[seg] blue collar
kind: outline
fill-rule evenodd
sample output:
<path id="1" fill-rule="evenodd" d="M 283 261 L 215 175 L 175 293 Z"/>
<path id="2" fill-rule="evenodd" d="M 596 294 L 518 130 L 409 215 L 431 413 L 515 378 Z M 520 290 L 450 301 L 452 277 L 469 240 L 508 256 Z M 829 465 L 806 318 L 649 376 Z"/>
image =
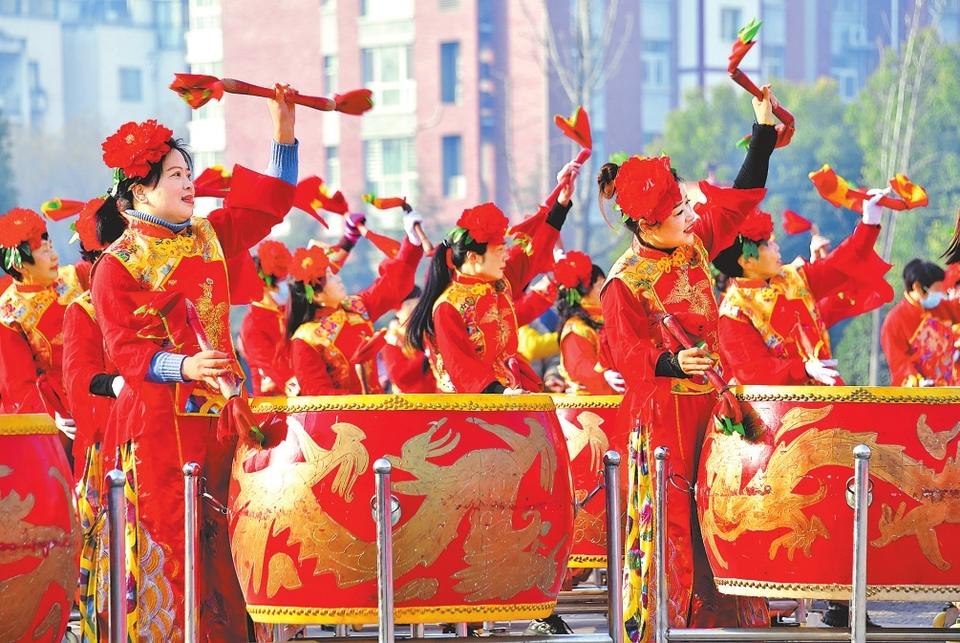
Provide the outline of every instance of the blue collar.
<path id="1" fill-rule="evenodd" d="M 132 216 L 146 222 L 161 226 L 175 233 L 178 233 L 190 227 L 191 224 L 189 220 L 183 223 L 177 224 L 166 221 L 158 217 L 139 211 L 131 209 L 126 211 L 127 215 Z"/>

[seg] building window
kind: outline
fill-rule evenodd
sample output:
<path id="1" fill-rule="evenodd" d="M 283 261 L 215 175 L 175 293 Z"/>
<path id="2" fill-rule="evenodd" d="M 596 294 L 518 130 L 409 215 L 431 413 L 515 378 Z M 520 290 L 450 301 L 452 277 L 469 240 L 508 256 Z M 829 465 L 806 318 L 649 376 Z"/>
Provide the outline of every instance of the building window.
<path id="1" fill-rule="evenodd" d="M 440 45 L 441 101 L 445 104 L 460 104 L 462 91 L 461 86 L 460 55 L 460 42 L 447 42 Z"/>
<path id="2" fill-rule="evenodd" d="M 325 146 L 325 170 L 323 178 L 326 184 L 330 186 L 334 191 L 340 186 L 340 168 L 339 151 L 337 146 Z"/>
<path id="3" fill-rule="evenodd" d="M 141 70 L 137 68 L 119 68 L 119 98 L 123 101 L 138 102 L 142 100 L 142 77 Z"/>
<path id="4" fill-rule="evenodd" d="M 458 135 L 442 137 L 443 191 L 444 197 L 448 198 L 461 199 L 465 197 L 465 178 L 463 174 L 462 155 L 462 137 Z"/>
<path id="5" fill-rule="evenodd" d="M 731 42 L 737 39 L 738 32 L 742 26 L 741 15 L 741 10 L 738 8 L 722 8 L 720 15 L 721 37 L 724 41 Z"/>
<path id="6" fill-rule="evenodd" d="M 412 138 L 393 138 L 389 139 L 375 139 L 364 141 L 363 145 L 366 191 L 377 194 L 405 196 L 415 201 L 417 176 L 415 163 L 414 142 Z"/>
<path id="7" fill-rule="evenodd" d="M 642 68 L 642 86 L 647 89 L 665 89 L 669 87 L 671 78 L 670 71 L 670 42 L 645 40 L 641 56 Z"/>
<path id="8" fill-rule="evenodd" d="M 413 80 L 412 46 L 390 46 L 361 49 L 363 85 L 372 91 L 378 107 L 391 108 L 398 108 L 409 111 L 414 110 L 415 88 Z"/>
<path id="9" fill-rule="evenodd" d="M 322 66 L 324 90 L 328 95 L 334 93 L 338 86 L 337 67 L 339 58 L 335 55 L 327 55 L 323 57 Z"/>

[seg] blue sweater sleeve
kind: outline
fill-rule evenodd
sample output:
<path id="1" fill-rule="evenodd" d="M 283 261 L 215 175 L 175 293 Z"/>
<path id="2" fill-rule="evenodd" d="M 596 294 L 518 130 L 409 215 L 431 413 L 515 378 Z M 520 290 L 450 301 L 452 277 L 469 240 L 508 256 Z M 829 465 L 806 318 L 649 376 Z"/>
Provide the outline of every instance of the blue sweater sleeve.
<path id="1" fill-rule="evenodd" d="M 151 382 L 158 383 L 181 383 L 186 381 L 182 374 L 182 364 L 186 357 L 185 355 L 161 351 L 157 351 L 152 358 L 150 364 L 148 374 L 146 379 Z"/>
<path id="2" fill-rule="evenodd" d="M 270 161 L 265 172 L 268 175 L 282 180 L 292 185 L 296 185 L 298 178 L 298 147 L 299 143 L 296 139 L 293 144 L 283 144 L 273 141 L 272 145 Z"/>

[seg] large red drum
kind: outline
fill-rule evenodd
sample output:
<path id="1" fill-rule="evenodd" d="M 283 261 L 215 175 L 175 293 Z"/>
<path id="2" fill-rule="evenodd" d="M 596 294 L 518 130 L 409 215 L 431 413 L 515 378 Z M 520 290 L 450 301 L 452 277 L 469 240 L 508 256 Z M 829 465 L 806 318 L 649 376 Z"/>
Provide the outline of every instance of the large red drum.
<path id="1" fill-rule="evenodd" d="M 78 581 L 80 532 L 72 486 L 72 473 L 59 438 L 59 432 L 49 415 L 0 415 L 0 641 L 21 642 L 33 641 L 60 642 L 64 635 Z"/>
<path id="2" fill-rule="evenodd" d="M 255 413 L 278 411 L 287 414 L 282 436 L 270 436 L 266 450 L 237 449 L 230 490 L 232 552 L 251 618 L 262 623 L 364 624 L 377 621 L 377 563 L 376 530 L 372 509 L 376 481 L 369 465 L 382 456 L 393 464 L 395 621 L 402 624 L 538 618 L 553 612 L 572 544 L 573 496 L 569 460 L 554 406 L 549 396 L 371 395 L 264 400 L 254 405 Z"/>
<path id="3" fill-rule="evenodd" d="M 620 497 L 622 514 L 625 518 L 628 480 L 626 462 L 628 431 L 618 430 L 616 419 L 622 396 L 597 396 L 553 395 L 553 399 L 569 453 L 576 502 L 581 503 L 603 480 L 603 454 L 612 449 L 621 454 L 623 464 L 620 469 Z M 606 500 L 602 492 L 594 496 L 576 513 L 573 536 L 574 543 L 569 562 L 569 567 L 580 568 L 605 567 L 607 563 L 606 550 Z"/>
<path id="4" fill-rule="evenodd" d="M 871 503 L 868 510 L 868 596 L 874 599 L 960 600 L 960 441 L 960 388 L 927 389 L 882 387 L 773 387 L 745 386 L 737 395 L 758 414 L 765 430 L 757 443 L 711 431 L 702 450 L 697 494 L 701 531 L 718 587 L 728 594 L 777 597 L 850 598 L 852 561 L 852 450 L 860 443 L 870 446 Z"/>

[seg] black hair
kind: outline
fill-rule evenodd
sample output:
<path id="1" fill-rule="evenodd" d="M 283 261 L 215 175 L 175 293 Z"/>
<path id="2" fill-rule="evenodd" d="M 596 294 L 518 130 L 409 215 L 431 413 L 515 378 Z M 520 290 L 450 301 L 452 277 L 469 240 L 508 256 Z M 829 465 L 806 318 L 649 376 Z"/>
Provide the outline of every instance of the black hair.
<path id="1" fill-rule="evenodd" d="M 403 302 L 407 301 L 420 298 L 422 294 L 422 291 L 418 285 L 414 285 L 412 290 L 405 296 Z"/>
<path id="2" fill-rule="evenodd" d="M 433 308 L 435 303 L 447 288 L 452 279 L 452 269 L 447 265 L 448 257 L 455 268 L 459 269 L 466 260 L 467 253 L 471 251 L 483 256 L 487 250 L 487 244 L 468 240 L 467 235 L 463 235 L 458 241 L 454 242 L 447 239 L 437 246 L 429 267 L 429 270 L 422 294 L 407 322 L 406 337 L 408 344 L 420 352 L 425 349 L 425 336 L 433 337 L 435 333 L 433 318 Z"/>
<path id="3" fill-rule="evenodd" d="M 915 258 L 906 264 L 903 270 L 903 278 L 906 290 L 911 290 L 914 283 L 919 283 L 924 292 L 934 283 L 944 280 L 946 276 L 944 270 L 937 264 L 919 258 Z"/>
<path id="4" fill-rule="evenodd" d="M 289 285 L 290 301 L 286 327 L 287 337 L 291 338 L 302 324 L 313 321 L 320 306 L 307 297 L 306 290 L 307 284 L 300 281 L 291 281 Z M 319 284 L 310 284 L 314 289 L 321 290 L 326 280 L 321 280 Z"/>
<path id="5" fill-rule="evenodd" d="M 127 210 L 131 209 L 133 204 L 132 188 L 137 185 L 144 185 L 150 187 L 155 187 L 162 175 L 162 166 L 165 156 L 158 161 L 149 163 L 149 170 L 145 177 L 138 177 L 126 178 L 119 182 L 106 198 L 96 213 L 97 225 L 97 237 L 101 244 L 107 245 L 120 236 L 127 227 L 126 219 L 121 215 Z M 170 148 L 170 152 L 175 150 L 181 152 L 191 172 L 193 167 L 192 157 L 182 139 L 175 139 L 171 138 L 165 142 Z"/>
<path id="6" fill-rule="evenodd" d="M 586 296 L 597 282 L 605 277 L 604 269 L 593 263 L 588 284 L 579 283 L 575 288 L 568 289 L 561 286 L 556 304 L 556 308 L 559 319 L 558 327 L 561 331 L 568 320 L 573 317 L 578 317 L 595 330 L 599 330 L 603 324 L 591 318 L 587 311 L 583 309 L 581 301 L 582 297 Z M 568 298 L 568 293 L 571 290 L 577 291 L 579 297 Z M 561 339 L 558 334 L 558 341 Z"/>
<path id="7" fill-rule="evenodd" d="M 606 202 L 615 200 L 616 192 L 615 181 L 621 165 L 611 162 L 603 164 L 598 174 L 597 181 L 599 189 L 598 194 L 598 203 L 601 213 L 606 221 Z M 623 225 L 640 241 L 640 232 L 639 221 L 628 217 L 623 217 Z M 672 166 L 671 173 L 678 184 L 682 182 L 682 178 Z"/>
<path id="8" fill-rule="evenodd" d="M 945 260 L 947 264 L 951 264 L 960 263 L 960 210 L 958 210 L 957 219 L 954 235 L 946 251 L 940 256 Z"/>
<path id="9" fill-rule="evenodd" d="M 15 250 L 19 251 L 21 262 L 33 265 L 35 261 L 33 257 L 29 242 L 25 240 L 18 245 Z M 23 275 L 21 271 L 16 268 L 12 263 L 10 267 L 6 267 L 6 261 L 0 261 L 4 271 L 16 281 L 23 282 Z M 41 240 L 46 240 L 50 237 L 47 232 L 43 232 L 41 236 Z"/>

